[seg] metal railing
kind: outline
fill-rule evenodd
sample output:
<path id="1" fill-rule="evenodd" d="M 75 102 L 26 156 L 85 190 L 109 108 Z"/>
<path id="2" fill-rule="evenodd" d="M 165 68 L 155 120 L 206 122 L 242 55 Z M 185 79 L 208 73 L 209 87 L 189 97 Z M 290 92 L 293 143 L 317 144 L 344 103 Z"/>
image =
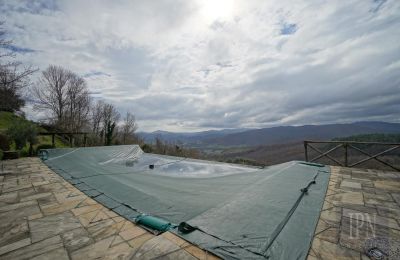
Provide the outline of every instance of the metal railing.
<path id="1" fill-rule="evenodd" d="M 308 140 L 304 141 L 305 155 L 305 160 L 308 162 L 314 162 L 324 157 L 326 157 L 340 166 L 345 167 L 353 167 L 361 164 L 371 160 L 375 160 L 397 171 L 400 171 L 400 168 L 380 159 L 379 157 L 384 155 L 399 148 L 400 148 L 400 143 L 393 143 L 371 142 L 366 142 L 344 141 L 312 141 Z M 383 151 L 373 154 L 371 154 L 354 145 L 368 145 L 391 146 L 391 147 Z M 358 161 L 354 163 L 349 163 L 349 149 L 354 149 L 363 155 L 368 157 Z M 343 163 L 329 154 L 343 147 L 344 149 L 344 156 L 343 154 L 344 163 Z M 326 151 L 322 151 L 319 148 L 315 147 L 315 144 L 334 144 L 335 146 Z M 309 159 L 309 148 L 318 154 L 315 158 Z"/>

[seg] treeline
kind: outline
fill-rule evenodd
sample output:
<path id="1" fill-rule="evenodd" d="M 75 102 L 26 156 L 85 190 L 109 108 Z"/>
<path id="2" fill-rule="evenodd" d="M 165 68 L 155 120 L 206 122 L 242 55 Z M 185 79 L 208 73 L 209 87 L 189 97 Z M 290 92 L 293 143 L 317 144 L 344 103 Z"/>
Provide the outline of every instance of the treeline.
<path id="1" fill-rule="evenodd" d="M 46 114 L 46 118 L 43 123 L 46 128 L 56 132 L 68 132 L 72 133 L 83 132 L 89 132 L 89 145 L 133 144 L 138 142 L 135 132 L 137 128 L 135 117 L 132 113 L 128 112 L 122 117 L 114 105 L 101 100 L 94 101 L 91 96 L 85 79 L 77 74 L 61 66 L 51 65 L 39 74 L 37 81 L 32 82 L 32 74 L 38 73 L 38 69 L 16 60 L 16 53 L 11 40 L 6 39 L 6 32 L 4 28 L 4 20 L 0 24 L 0 111 L 11 112 L 24 117 L 22 110 L 28 97 L 34 103 L 33 110 Z M 20 139 L 24 139 L 28 133 L 22 134 Z M 14 130 L 22 127 L 13 126 Z"/>
<path id="2" fill-rule="evenodd" d="M 143 151 L 149 153 L 154 153 L 173 156 L 186 157 L 198 159 L 204 159 L 204 158 L 203 154 L 198 151 L 200 150 L 195 149 L 182 147 L 181 145 L 175 143 L 171 143 L 164 141 L 157 137 L 154 144 L 149 144 L 145 143 L 141 140 L 139 140 L 139 143 Z"/>
<path id="3" fill-rule="evenodd" d="M 73 133 L 84 132 L 90 133 L 88 141 L 90 145 L 100 145 L 127 144 L 138 143 L 138 139 L 135 133 L 137 126 L 135 117 L 132 113 L 127 112 L 122 119 L 120 114 L 114 105 L 101 100 L 94 101 L 91 97 L 87 84 L 84 78 L 71 71 L 60 66 L 50 65 L 46 70 L 42 71 L 38 81 L 32 89 L 31 93 L 36 100 L 34 106 L 34 110 L 41 111 L 47 114 L 46 123 L 59 132 L 69 132 Z"/>
<path id="4" fill-rule="evenodd" d="M 366 142 L 379 142 L 396 143 L 400 143 L 400 133 L 398 134 L 383 134 L 377 133 L 375 134 L 364 134 L 349 136 L 350 137 L 335 138 L 332 140 L 337 141 L 347 141 Z"/>

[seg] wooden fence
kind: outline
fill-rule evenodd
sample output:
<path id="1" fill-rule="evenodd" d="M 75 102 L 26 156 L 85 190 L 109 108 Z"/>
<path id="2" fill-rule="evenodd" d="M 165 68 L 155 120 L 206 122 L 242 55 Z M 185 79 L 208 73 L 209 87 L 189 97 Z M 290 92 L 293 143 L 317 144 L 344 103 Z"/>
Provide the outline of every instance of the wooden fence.
<path id="1" fill-rule="evenodd" d="M 42 132 L 38 134 L 44 136 L 52 136 L 52 146 L 55 147 L 55 137 L 56 135 L 63 136 L 68 136 L 69 142 L 71 148 L 74 144 L 74 137 L 77 135 L 83 135 L 83 145 L 85 148 L 87 141 L 87 134 L 89 133 L 83 132 L 78 132 L 74 133 L 68 132 Z"/>
<path id="2" fill-rule="evenodd" d="M 400 148 L 400 143 L 393 143 L 371 142 L 364 142 L 342 141 L 304 141 L 305 155 L 305 160 L 308 162 L 315 162 L 320 159 L 324 157 L 329 159 L 337 164 L 337 165 L 345 167 L 353 167 L 361 164 L 371 160 L 375 160 L 397 171 L 400 171 L 400 168 L 397 167 L 377 157 L 385 155 L 390 152 Z M 372 154 L 354 145 L 369 145 L 386 146 L 390 146 L 390 148 L 380 152 Z M 349 149 L 354 149 L 367 158 L 365 158 L 353 163 L 349 163 Z M 335 151 L 343 147 L 344 149 L 344 153 L 343 155 L 344 163 L 330 155 Z M 323 151 L 315 146 L 317 144 L 330 144 L 335 146 L 326 151 Z M 309 149 L 312 150 L 318 154 L 317 156 L 311 159 L 309 157 Z"/>

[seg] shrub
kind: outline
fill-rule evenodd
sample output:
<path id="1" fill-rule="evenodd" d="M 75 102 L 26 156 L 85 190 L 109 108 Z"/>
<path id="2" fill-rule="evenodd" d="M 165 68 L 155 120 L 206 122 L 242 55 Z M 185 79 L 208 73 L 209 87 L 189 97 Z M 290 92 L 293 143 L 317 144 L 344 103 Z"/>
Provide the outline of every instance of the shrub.
<path id="1" fill-rule="evenodd" d="M 152 147 L 151 146 L 147 144 L 143 144 L 141 147 L 142 150 L 147 153 L 152 153 L 153 151 Z"/>
<path id="2" fill-rule="evenodd" d="M 15 142 L 16 150 L 20 150 L 25 146 L 28 141 L 29 144 L 29 155 L 33 155 L 33 145 L 37 143 L 38 139 L 37 136 L 38 130 L 36 125 L 28 121 L 17 120 L 19 121 L 14 121 L 10 126 L 7 131 L 8 136 Z"/>
<path id="3" fill-rule="evenodd" d="M 4 151 L 8 151 L 10 148 L 10 141 L 7 135 L 1 134 L 0 135 L 0 149 Z"/>
<path id="4" fill-rule="evenodd" d="M 2 160 L 3 156 L 3 151 L 4 150 L 0 149 L 0 160 Z"/>

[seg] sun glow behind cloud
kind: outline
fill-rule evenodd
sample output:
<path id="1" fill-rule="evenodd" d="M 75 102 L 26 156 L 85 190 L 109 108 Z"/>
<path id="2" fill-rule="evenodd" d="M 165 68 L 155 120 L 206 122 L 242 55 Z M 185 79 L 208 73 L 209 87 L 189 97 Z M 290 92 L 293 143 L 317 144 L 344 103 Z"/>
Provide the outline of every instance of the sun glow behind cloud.
<path id="1" fill-rule="evenodd" d="M 199 1 L 200 9 L 200 15 L 204 17 L 206 23 L 211 23 L 217 20 L 222 20 L 220 21 L 228 20 L 234 17 L 235 6 L 233 0 L 201 0 Z"/>
<path id="2" fill-rule="evenodd" d="M 0 0 L 0 12 L 6 21 L 8 31 L 19 51 L 19 58 L 44 70 L 48 64 L 61 65 L 85 76 L 92 93 L 97 97 L 113 103 L 124 113 L 127 109 L 134 112 L 142 130 L 165 130 L 184 131 L 241 127 L 262 127 L 278 125 L 345 122 L 365 120 L 399 121 L 400 99 L 400 80 L 397 69 L 400 63 L 400 50 L 398 29 L 400 25 L 400 0 L 377 1 L 367 0 L 331 1 L 249 0 L 172 0 L 140 1 L 131 0 L 103 1 L 58 0 L 49 5 L 50 0 L 26 0 Z"/>

